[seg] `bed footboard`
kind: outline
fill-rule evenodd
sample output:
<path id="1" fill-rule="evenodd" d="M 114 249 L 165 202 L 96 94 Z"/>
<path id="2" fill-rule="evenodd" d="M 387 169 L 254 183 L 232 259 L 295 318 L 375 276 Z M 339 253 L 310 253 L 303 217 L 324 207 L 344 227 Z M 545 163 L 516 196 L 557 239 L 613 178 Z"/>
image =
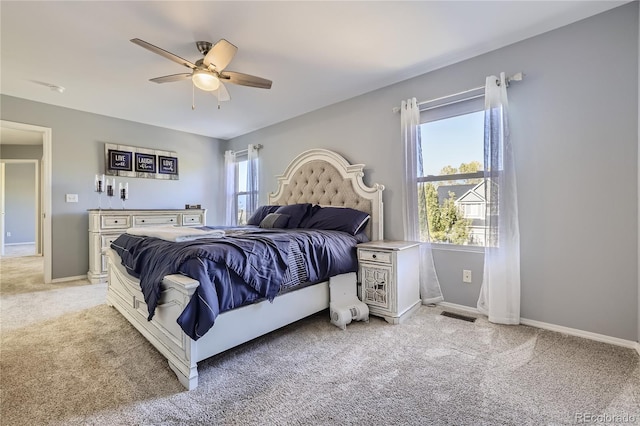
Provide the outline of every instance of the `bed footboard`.
<path id="1" fill-rule="evenodd" d="M 182 384 L 189 390 L 194 389 L 198 384 L 197 361 L 197 344 L 182 331 L 176 320 L 188 303 L 195 290 L 200 285 L 198 281 L 182 275 L 169 275 L 164 278 L 161 296 L 152 321 L 147 320 L 148 315 L 147 306 L 140 288 L 139 282 L 124 271 L 119 262 L 119 257 L 115 251 L 107 249 L 108 264 L 108 281 L 107 304 L 116 308 L 157 350 L 167 358 L 170 367 L 175 373 Z"/>
<path id="2" fill-rule="evenodd" d="M 152 321 L 147 321 L 148 311 L 138 280 L 130 276 L 119 263 L 120 258 L 114 250 L 107 248 L 108 268 L 108 284 L 107 303 L 115 308 L 163 355 L 167 358 L 169 365 L 185 388 L 191 390 L 198 386 L 197 362 L 215 355 L 327 308 L 329 304 L 329 291 L 328 282 L 323 282 L 281 295 L 272 302 L 266 300 L 222 313 L 216 318 L 216 325 L 198 341 L 194 341 L 182 331 L 176 320 L 183 311 L 199 284 L 196 280 L 179 274 L 165 276 L 162 283 L 162 293 Z"/>

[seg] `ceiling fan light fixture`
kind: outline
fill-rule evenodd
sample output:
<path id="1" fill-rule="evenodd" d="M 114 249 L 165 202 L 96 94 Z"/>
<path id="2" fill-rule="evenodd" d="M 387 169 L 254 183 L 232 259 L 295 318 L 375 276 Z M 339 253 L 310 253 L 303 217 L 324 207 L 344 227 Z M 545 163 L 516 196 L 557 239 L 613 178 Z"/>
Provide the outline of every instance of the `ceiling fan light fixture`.
<path id="1" fill-rule="evenodd" d="M 212 91 L 217 90 L 220 85 L 220 82 L 217 76 L 205 70 L 194 70 L 192 77 L 192 81 L 195 86 L 202 90 L 207 91 Z"/>

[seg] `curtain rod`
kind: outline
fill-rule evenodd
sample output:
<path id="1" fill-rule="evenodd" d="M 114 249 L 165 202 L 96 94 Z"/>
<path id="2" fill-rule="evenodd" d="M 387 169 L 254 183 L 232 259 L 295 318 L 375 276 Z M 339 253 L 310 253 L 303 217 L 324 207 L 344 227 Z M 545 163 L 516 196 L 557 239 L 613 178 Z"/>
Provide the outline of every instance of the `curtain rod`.
<path id="1" fill-rule="evenodd" d="M 232 151 L 232 152 L 237 155 L 240 154 L 244 154 L 248 153 L 248 149 L 242 149 L 244 150 Z M 259 150 L 260 149 L 264 147 L 260 144 L 256 144 L 255 146 L 254 144 L 255 149 Z"/>
<path id="2" fill-rule="evenodd" d="M 452 94 L 419 102 L 417 105 L 420 106 L 439 101 L 445 100 L 477 91 L 485 88 L 485 86 L 483 85 Z M 420 108 L 420 111 L 423 111 L 435 108 L 449 105 L 485 96 L 484 93 L 465 97 L 431 107 Z M 512 81 L 522 81 L 525 75 L 522 71 L 506 78 L 507 88 Z M 391 110 L 395 113 L 400 111 L 400 107 L 395 107 Z M 497 78 L 496 82 L 499 87 L 500 81 Z"/>

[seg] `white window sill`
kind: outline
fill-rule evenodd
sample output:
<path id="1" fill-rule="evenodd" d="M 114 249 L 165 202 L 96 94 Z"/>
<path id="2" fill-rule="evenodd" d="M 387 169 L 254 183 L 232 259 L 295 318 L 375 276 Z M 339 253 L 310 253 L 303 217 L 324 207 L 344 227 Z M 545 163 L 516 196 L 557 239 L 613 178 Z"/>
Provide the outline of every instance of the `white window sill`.
<path id="1" fill-rule="evenodd" d="M 450 251 L 467 252 L 484 254 L 486 248 L 482 246 L 475 246 L 463 245 L 440 243 L 431 243 L 432 250 Z"/>

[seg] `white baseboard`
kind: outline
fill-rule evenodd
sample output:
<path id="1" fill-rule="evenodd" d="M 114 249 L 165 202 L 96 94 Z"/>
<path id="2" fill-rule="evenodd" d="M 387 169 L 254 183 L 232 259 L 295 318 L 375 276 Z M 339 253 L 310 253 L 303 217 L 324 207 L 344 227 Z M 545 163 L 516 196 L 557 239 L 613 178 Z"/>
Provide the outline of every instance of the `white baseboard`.
<path id="1" fill-rule="evenodd" d="M 51 283 L 60 283 L 64 282 L 80 280 L 87 279 L 87 275 L 83 275 L 67 277 L 64 277 L 60 278 L 52 279 Z"/>
<path id="2" fill-rule="evenodd" d="M 520 320 L 520 324 L 542 329 L 553 331 L 572 336 L 579 337 L 601 342 L 634 349 L 640 354 L 640 342 L 623 339 L 586 331 L 528 319 L 522 317 Z M 441 302 L 437 305 L 445 308 L 449 308 L 478 315 L 481 313 L 475 308 L 447 302 Z"/>
<path id="3" fill-rule="evenodd" d="M 23 242 L 7 243 L 5 241 L 5 246 L 25 245 L 35 245 L 35 242 Z"/>

